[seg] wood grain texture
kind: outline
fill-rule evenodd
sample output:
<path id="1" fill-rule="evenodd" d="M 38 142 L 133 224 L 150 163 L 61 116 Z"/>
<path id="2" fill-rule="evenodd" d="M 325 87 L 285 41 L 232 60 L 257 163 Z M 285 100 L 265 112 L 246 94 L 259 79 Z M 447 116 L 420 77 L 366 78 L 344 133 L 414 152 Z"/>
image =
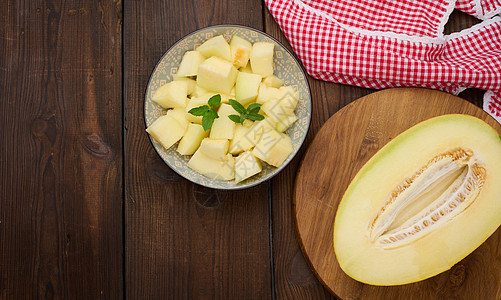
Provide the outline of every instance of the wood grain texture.
<path id="1" fill-rule="evenodd" d="M 88 298 L 113 298 L 122 296 L 122 213 L 121 72 L 121 5 L 112 1 L 83 1 L 73 4 L 62 1 L 0 1 L 0 125 L 3 132 L 0 136 L 0 254 L 0 299 L 55 298 L 72 298 L 83 293 Z"/>
<path id="2" fill-rule="evenodd" d="M 216 24 L 240 24 L 264 30 L 287 45 L 285 38 L 262 2 L 257 0 L 133 1 L 128 0 L 74 1 L 48 0 L 0 1 L 0 127 L 0 219 L 0 299 L 47 298 L 175 298 L 328 299 L 333 297 L 314 275 L 303 255 L 295 233 L 291 198 L 300 160 L 316 134 L 329 117 L 354 100 L 375 91 L 367 89 L 309 79 L 313 98 L 312 121 L 305 145 L 294 161 L 278 176 L 269 182 L 245 191 L 225 192 L 201 188 L 182 179 L 165 165 L 153 149 L 144 130 L 143 103 L 147 81 L 157 61 L 168 48 L 180 38 L 197 29 Z M 455 32 L 479 22 L 463 13 L 453 12 L 445 32 Z M 460 95 L 472 103 L 481 106 L 483 90 L 468 89 Z M 448 284 L 446 289 L 438 289 L 438 293 L 449 296 L 461 291 Z M 459 267 L 451 281 L 460 282 L 465 273 Z M 121 119 L 123 107 L 126 120 Z"/>
<path id="3" fill-rule="evenodd" d="M 305 143 L 296 156 L 282 172 L 272 179 L 271 193 L 272 197 L 272 220 L 273 254 L 274 276 L 275 294 L 277 299 L 335 299 L 316 277 L 301 250 L 294 228 L 294 221 L 292 203 L 293 188 L 300 162 L 309 144 L 318 131 L 328 118 L 340 109 L 352 101 L 373 92 L 372 90 L 351 86 L 326 82 L 307 76 L 312 94 L 312 119 Z M 290 50 L 293 50 L 268 10 L 265 10 L 266 32 L 274 37 Z"/>
<path id="4" fill-rule="evenodd" d="M 386 90 L 371 94 L 352 103 L 330 118 L 321 129 L 309 147 L 297 175 L 294 197 L 294 212 L 301 244 L 309 260 L 318 276 L 334 293 L 344 299 L 499 299 L 501 295 L 501 264 L 498 258 L 501 257 L 501 228 L 480 247 L 466 258 L 454 266 L 451 270 L 424 281 L 412 284 L 392 287 L 377 287 L 360 283 L 350 278 L 340 269 L 335 256 L 332 241 L 333 224 L 337 207 L 345 190 L 360 168 L 382 147 L 389 141 L 405 130 L 422 121 L 435 116 L 451 113 L 460 113 L 472 115 L 483 119 L 501 133 L 501 125 L 479 108 L 464 100 L 446 93 L 431 90 L 411 88 Z"/>
<path id="5" fill-rule="evenodd" d="M 126 296 L 130 298 L 187 299 L 271 299 L 271 275 L 269 227 L 269 196 L 267 183 L 243 191 L 227 192 L 202 188 L 183 179 L 166 166 L 155 151 L 145 131 L 144 114 L 144 96 L 148 79 L 156 64 L 166 50 L 179 39 L 198 28 L 224 23 L 243 24 L 262 29 L 262 4 L 256 1 L 131 1 L 125 4 L 125 41 L 126 129 L 126 202 L 125 206 L 126 226 Z"/>

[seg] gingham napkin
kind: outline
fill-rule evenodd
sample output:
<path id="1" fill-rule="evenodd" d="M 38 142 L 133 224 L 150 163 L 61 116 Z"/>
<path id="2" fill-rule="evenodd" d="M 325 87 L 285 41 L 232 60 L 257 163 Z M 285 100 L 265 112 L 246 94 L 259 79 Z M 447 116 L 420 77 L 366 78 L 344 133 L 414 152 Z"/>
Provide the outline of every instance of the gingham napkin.
<path id="1" fill-rule="evenodd" d="M 265 0 L 266 5 L 284 33 L 308 72 L 312 77 L 323 80 L 377 89 L 405 86 L 416 86 L 442 90 L 453 94 L 457 94 L 467 88 L 474 87 L 486 90 L 483 109 L 501 123 L 501 16 L 501 0 L 401 0 L 397 1 L 371 0 Z M 461 10 L 484 21 L 468 29 L 448 35 L 443 34 L 444 26 L 454 8 Z"/>

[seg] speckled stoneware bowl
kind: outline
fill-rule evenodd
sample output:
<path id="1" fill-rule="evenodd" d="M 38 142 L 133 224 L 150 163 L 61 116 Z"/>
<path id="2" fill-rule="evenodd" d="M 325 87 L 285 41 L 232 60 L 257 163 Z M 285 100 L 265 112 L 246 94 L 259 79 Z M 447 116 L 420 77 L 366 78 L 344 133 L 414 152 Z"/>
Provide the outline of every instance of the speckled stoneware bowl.
<path id="1" fill-rule="evenodd" d="M 274 74 L 283 80 L 285 85 L 294 86 L 299 93 L 299 102 L 295 112 L 299 118 L 286 132 L 292 139 L 294 151 L 282 165 L 278 168 L 262 163 L 263 169 L 260 173 L 244 181 L 237 184 L 233 181 L 221 181 L 208 178 L 190 169 L 187 164 L 191 156 L 183 156 L 176 152 L 177 143 L 169 149 L 164 148 L 156 141 L 149 137 L 155 149 L 168 166 L 183 177 L 195 183 L 209 188 L 229 190 L 248 188 L 254 186 L 271 178 L 282 170 L 295 156 L 305 139 L 309 127 L 311 116 L 311 94 L 305 74 L 298 62 L 288 50 L 275 39 L 264 33 L 252 28 L 233 25 L 221 25 L 206 28 L 196 31 L 183 38 L 171 47 L 162 57 L 155 68 L 150 78 L 146 91 L 144 108 L 146 127 L 150 125 L 160 116 L 167 112 L 151 100 L 155 90 L 173 79 L 183 55 L 186 51 L 195 49 L 209 38 L 219 35 L 223 35 L 227 41 L 235 34 L 252 42 L 263 41 L 275 43 L 274 63 L 275 69 Z"/>

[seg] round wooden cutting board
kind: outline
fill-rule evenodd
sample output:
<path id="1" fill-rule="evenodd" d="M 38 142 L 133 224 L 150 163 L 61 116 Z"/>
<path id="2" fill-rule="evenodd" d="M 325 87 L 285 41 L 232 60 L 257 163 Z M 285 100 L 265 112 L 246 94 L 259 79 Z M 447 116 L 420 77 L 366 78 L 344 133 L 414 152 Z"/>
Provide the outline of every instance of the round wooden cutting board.
<path id="1" fill-rule="evenodd" d="M 337 207 L 347 187 L 360 168 L 384 145 L 403 131 L 424 120 L 441 115 L 455 113 L 468 114 L 484 120 L 501 134 L 501 125 L 479 108 L 460 98 L 438 91 L 416 88 L 396 88 L 373 93 L 350 104 L 331 117 L 322 127 L 307 150 L 302 162 L 297 176 L 294 194 L 294 214 L 298 236 L 304 252 L 318 278 L 336 295 L 343 299 L 501 299 L 501 227 L 484 244 L 448 271 L 426 280 L 411 284 L 388 287 L 374 286 L 361 283 L 350 278 L 340 268 L 333 249 L 333 226 Z"/>

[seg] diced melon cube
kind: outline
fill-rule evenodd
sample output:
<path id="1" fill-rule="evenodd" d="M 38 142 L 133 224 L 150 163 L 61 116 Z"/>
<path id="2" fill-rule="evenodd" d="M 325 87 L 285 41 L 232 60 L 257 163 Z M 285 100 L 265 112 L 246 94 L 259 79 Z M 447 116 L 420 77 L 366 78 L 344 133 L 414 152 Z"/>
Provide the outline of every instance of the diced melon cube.
<path id="1" fill-rule="evenodd" d="M 202 152 L 207 156 L 213 159 L 222 160 L 224 160 L 229 148 L 229 140 L 225 139 L 214 139 L 206 138 L 204 139 L 203 139 L 200 145 L 200 151 Z"/>
<path id="2" fill-rule="evenodd" d="M 242 153 L 236 158 L 235 163 L 235 183 L 238 183 L 255 175 L 261 172 L 262 168 L 260 163 L 254 156 L 250 151 L 247 151 Z"/>
<path id="3" fill-rule="evenodd" d="M 285 134 L 279 132 L 275 130 L 269 130 L 264 132 L 261 138 L 252 151 L 255 156 L 273 166 L 277 167 L 281 166 L 293 151 L 293 147 L 292 142 L 289 136 Z"/>
<path id="4" fill-rule="evenodd" d="M 195 87 L 195 89 L 192 94 L 192 98 L 195 97 L 201 97 L 211 92 L 207 91 L 209 90 L 203 88 L 196 84 Z"/>
<path id="5" fill-rule="evenodd" d="M 213 124 L 211 128 L 210 137 L 212 139 L 233 139 L 235 124 L 232 120 L 228 118 L 229 115 L 234 114 L 239 114 L 228 104 L 222 103 L 219 108 L 218 113 L 219 118 L 215 119 Z"/>
<path id="6" fill-rule="evenodd" d="M 188 103 L 185 110 L 188 121 L 199 124 L 202 124 L 202 117 L 200 116 L 195 116 L 188 112 L 193 108 L 195 108 L 204 105 L 208 105 L 208 99 L 210 98 L 202 97 L 192 97 L 188 102 Z"/>
<path id="7" fill-rule="evenodd" d="M 189 123 L 188 119 L 187 118 L 187 114 L 184 108 L 175 108 L 167 111 L 166 115 L 170 116 L 177 120 L 184 128 L 188 127 Z"/>
<path id="8" fill-rule="evenodd" d="M 229 62 L 222 59 L 218 57 L 211 57 L 204 61 L 199 65 L 197 80 L 197 85 L 207 90 L 227 94 L 229 94 L 235 83 L 238 73 L 237 69 Z"/>
<path id="9" fill-rule="evenodd" d="M 270 100 L 266 102 L 261 106 L 262 111 L 272 120 L 277 123 L 280 120 L 285 118 L 289 115 L 293 113 L 294 109 L 291 110 L 291 106 L 286 102 L 284 102 L 276 100 Z"/>
<path id="10" fill-rule="evenodd" d="M 216 93 L 208 91 L 204 94 L 201 95 L 197 98 L 205 98 L 209 99 L 213 96 L 216 95 L 220 95 L 221 99 L 221 103 L 229 103 L 229 99 L 234 99 L 234 96 L 227 95 L 222 93 Z"/>
<path id="11" fill-rule="evenodd" d="M 248 64 L 246 66 L 239 69 L 240 72 L 251 73 L 253 73 L 251 68 L 250 63 L 246 63 Z"/>
<path id="12" fill-rule="evenodd" d="M 277 123 L 276 128 L 279 132 L 283 132 L 289 128 L 292 124 L 298 120 L 298 118 L 293 112 L 292 114 L 287 116 L 284 118 L 280 119 Z"/>
<path id="13" fill-rule="evenodd" d="M 249 150 L 256 145 L 256 144 L 261 138 L 265 131 L 274 130 L 276 124 L 269 119 L 268 117 L 263 120 L 254 122 L 252 126 L 248 130 L 245 134 L 239 137 L 233 141 L 234 147 L 230 150 L 232 150 L 236 153 Z"/>
<path id="14" fill-rule="evenodd" d="M 242 125 L 245 127 L 250 128 L 254 123 L 255 122 L 249 119 L 246 119 L 244 120 Z"/>
<path id="15" fill-rule="evenodd" d="M 250 56 L 250 60 L 251 66 L 253 73 L 258 74 L 265 77 L 272 75 L 274 70 L 273 64 L 274 44 L 270 42 L 255 42 L 251 51 Z"/>
<path id="16" fill-rule="evenodd" d="M 187 97 L 187 83 L 183 81 L 172 81 L 158 88 L 154 93 L 152 97 L 152 100 L 161 106 L 166 109 L 171 108 L 178 107 L 182 108 L 186 107 Z"/>
<path id="17" fill-rule="evenodd" d="M 182 155 L 192 155 L 199 147 L 203 138 L 207 135 L 203 128 L 201 124 L 190 123 L 185 134 L 178 144 L 177 151 Z"/>
<path id="18" fill-rule="evenodd" d="M 282 98 L 282 101 L 281 99 L 280 104 L 284 110 L 285 111 L 292 113 L 296 108 L 298 103 L 298 100 L 299 99 L 288 96 L 284 97 L 286 98 Z"/>
<path id="19" fill-rule="evenodd" d="M 237 154 L 242 152 L 244 151 L 244 147 L 247 148 L 245 144 L 249 144 L 244 140 L 242 140 L 248 132 L 250 127 L 246 127 L 241 124 L 236 124 L 235 126 L 234 135 L 233 139 L 230 142 L 229 149 L 229 153 L 233 154 Z"/>
<path id="20" fill-rule="evenodd" d="M 299 99 L 299 95 L 298 93 L 293 86 L 283 86 L 278 89 L 278 94 L 276 95 L 277 99 L 282 101 L 283 100 L 290 98 L 298 100 Z"/>
<path id="21" fill-rule="evenodd" d="M 238 36 L 233 35 L 229 42 L 231 52 L 232 60 L 233 65 L 238 68 L 246 66 L 249 60 L 250 53 L 252 48 L 252 43 Z"/>
<path id="22" fill-rule="evenodd" d="M 195 171 L 205 176 L 215 180 L 230 180 L 234 179 L 235 173 L 235 160 L 231 154 L 227 154 L 224 160 L 219 160 L 213 159 L 207 156 L 198 149 L 193 155 L 189 161 L 188 166 Z"/>
<path id="23" fill-rule="evenodd" d="M 154 121 L 146 130 L 149 134 L 165 148 L 168 149 L 178 141 L 182 138 L 187 128 L 180 124 L 176 119 L 171 116 L 163 115 Z"/>
<path id="24" fill-rule="evenodd" d="M 187 84 L 187 95 L 191 95 L 194 93 L 196 86 L 196 80 L 186 77 L 180 77 L 173 80 L 176 81 L 185 81 Z"/>
<path id="25" fill-rule="evenodd" d="M 274 75 L 270 75 L 263 79 L 263 82 L 266 86 L 276 88 L 280 88 L 282 85 L 283 87 L 284 82 L 283 80 Z"/>
<path id="26" fill-rule="evenodd" d="M 277 88 L 269 87 L 264 83 L 261 83 L 259 87 L 258 94 L 258 95 L 256 99 L 256 103 L 264 104 L 266 102 L 273 99 L 278 100 L 279 91 Z"/>
<path id="27" fill-rule="evenodd" d="M 236 100 L 245 106 L 256 99 L 258 92 L 259 86 L 262 79 L 261 75 L 242 72 L 239 72 L 237 78 L 235 88 L 235 94 Z"/>
<path id="28" fill-rule="evenodd" d="M 202 62 L 207 58 L 199 52 L 197 51 L 187 51 L 183 56 L 181 61 L 177 72 L 174 76 L 174 78 L 186 77 L 191 76 L 196 76 L 198 72 L 198 68 L 200 63 Z"/>
<path id="29" fill-rule="evenodd" d="M 196 49 L 207 58 L 214 56 L 221 58 L 229 62 L 231 61 L 231 53 L 230 46 L 227 42 L 222 35 L 220 35 L 209 39 Z"/>

